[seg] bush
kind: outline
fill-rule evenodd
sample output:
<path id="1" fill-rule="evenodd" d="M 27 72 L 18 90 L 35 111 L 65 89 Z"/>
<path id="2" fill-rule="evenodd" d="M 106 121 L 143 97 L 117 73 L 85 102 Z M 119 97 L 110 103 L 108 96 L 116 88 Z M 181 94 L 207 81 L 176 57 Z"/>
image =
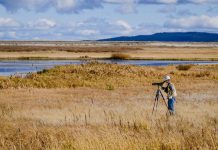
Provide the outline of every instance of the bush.
<path id="1" fill-rule="evenodd" d="M 188 70 L 193 66 L 190 64 L 186 65 L 179 65 L 176 67 L 178 70 L 187 71 Z"/>
<path id="2" fill-rule="evenodd" d="M 86 55 L 84 56 L 80 56 L 81 59 L 86 59 L 90 57 Z"/>
<path id="3" fill-rule="evenodd" d="M 106 84 L 106 89 L 109 90 L 114 90 L 114 86 L 110 84 L 108 84 L 107 86 Z"/>
<path id="4" fill-rule="evenodd" d="M 132 57 L 130 55 L 126 54 L 118 53 L 114 53 L 116 54 L 112 54 L 111 59 L 130 59 Z"/>
<path id="5" fill-rule="evenodd" d="M 209 77 L 210 76 L 210 72 L 206 71 L 202 71 L 204 72 L 197 73 L 196 76 L 197 77 Z"/>

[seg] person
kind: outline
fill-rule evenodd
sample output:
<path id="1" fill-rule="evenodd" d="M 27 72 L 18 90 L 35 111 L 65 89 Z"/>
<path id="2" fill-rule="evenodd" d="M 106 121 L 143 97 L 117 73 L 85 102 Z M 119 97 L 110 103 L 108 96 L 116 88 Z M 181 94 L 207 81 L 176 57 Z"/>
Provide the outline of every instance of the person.
<path id="1" fill-rule="evenodd" d="M 174 115 L 175 114 L 175 110 L 174 106 L 176 99 L 177 94 L 176 89 L 173 83 L 171 83 L 170 76 L 167 75 L 166 77 L 165 75 L 163 79 L 166 86 L 164 88 L 162 85 L 162 89 L 163 89 L 166 94 L 167 92 L 168 105 L 168 109 L 170 113 L 170 115 Z"/>

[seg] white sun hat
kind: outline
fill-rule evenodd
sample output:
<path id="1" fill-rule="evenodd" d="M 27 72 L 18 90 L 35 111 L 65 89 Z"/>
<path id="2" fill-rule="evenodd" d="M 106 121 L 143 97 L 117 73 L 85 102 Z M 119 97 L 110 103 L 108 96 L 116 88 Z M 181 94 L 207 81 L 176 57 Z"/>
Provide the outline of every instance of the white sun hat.
<path id="1" fill-rule="evenodd" d="M 167 76 L 164 76 L 163 80 L 165 81 L 170 80 L 170 76 L 166 75 Z"/>

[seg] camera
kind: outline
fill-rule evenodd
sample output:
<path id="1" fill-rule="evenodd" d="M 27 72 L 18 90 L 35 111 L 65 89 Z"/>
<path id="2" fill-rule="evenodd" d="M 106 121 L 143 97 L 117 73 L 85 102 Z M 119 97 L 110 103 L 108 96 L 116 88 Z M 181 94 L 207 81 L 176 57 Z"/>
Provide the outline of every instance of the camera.
<path id="1" fill-rule="evenodd" d="M 160 82 L 156 83 L 152 83 L 152 85 L 162 86 L 164 83 L 165 82 Z"/>

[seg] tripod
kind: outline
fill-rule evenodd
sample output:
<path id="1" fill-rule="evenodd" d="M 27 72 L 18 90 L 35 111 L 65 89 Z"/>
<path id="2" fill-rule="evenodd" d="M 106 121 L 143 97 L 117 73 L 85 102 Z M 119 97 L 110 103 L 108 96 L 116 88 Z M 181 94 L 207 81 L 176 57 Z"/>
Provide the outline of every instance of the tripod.
<path id="1" fill-rule="evenodd" d="M 153 115 L 155 108 L 157 112 L 157 108 L 160 95 L 161 96 L 166 106 L 168 111 L 170 112 L 168 108 L 168 106 L 166 102 L 165 97 L 164 97 L 160 88 L 160 85 L 158 85 L 158 89 L 157 89 L 154 103 L 152 113 Z"/>

